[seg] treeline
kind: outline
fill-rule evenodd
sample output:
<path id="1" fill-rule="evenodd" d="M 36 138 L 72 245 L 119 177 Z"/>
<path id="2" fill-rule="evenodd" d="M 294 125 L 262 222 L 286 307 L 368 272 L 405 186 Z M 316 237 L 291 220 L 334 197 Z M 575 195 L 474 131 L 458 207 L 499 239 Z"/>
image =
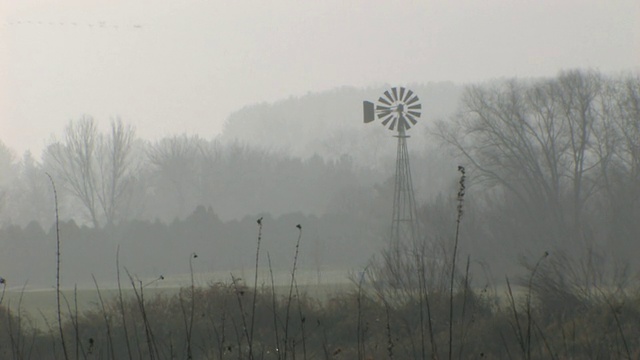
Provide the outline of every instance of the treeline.
<path id="1" fill-rule="evenodd" d="M 184 219 L 170 222 L 130 220 L 98 228 L 80 226 L 71 220 L 60 223 L 62 275 L 63 286 L 93 287 L 92 274 L 105 286 L 113 285 L 116 278 L 116 253 L 119 252 L 119 264 L 141 278 L 153 278 L 163 275 L 170 281 L 172 275 L 189 273 L 188 258 L 193 252 L 198 255 L 197 272 L 205 273 L 252 270 L 255 265 L 255 252 L 258 235 L 257 217 L 246 217 L 239 221 L 221 221 L 211 208 L 200 206 Z M 363 268 L 369 259 L 384 243 L 382 237 L 386 223 L 380 224 L 349 214 L 328 214 L 319 217 L 293 213 L 274 218 L 267 214 L 260 215 L 264 227 L 261 242 L 263 254 L 269 253 L 274 271 L 285 271 L 292 262 L 299 232 L 295 225 L 301 224 L 302 232 L 299 266 L 313 273 L 331 269 Z M 35 221 L 25 227 L 7 226 L 0 229 L 0 242 L 4 250 L 0 253 L 1 274 L 12 286 L 49 287 L 55 283 L 56 230 L 54 226 L 45 230 Z M 266 267 L 266 258 L 261 263 Z"/>
<path id="2" fill-rule="evenodd" d="M 303 159 L 237 143 L 222 144 L 218 141 L 183 135 L 164 138 L 155 142 L 147 142 L 137 138 L 134 129 L 120 120 L 112 121 L 105 132 L 99 131 L 97 121 L 89 116 L 68 123 L 62 138 L 55 140 L 45 149 L 41 161 L 37 161 L 28 153 L 19 161 L 11 160 L 9 149 L 0 148 L 7 159 L 4 163 L 0 216 L 3 224 L 25 226 L 33 220 L 46 227 L 53 223 L 53 200 L 52 187 L 45 173 L 49 173 L 57 186 L 61 218 L 97 228 L 131 219 L 168 222 L 187 217 L 198 205 L 211 206 L 219 216 L 225 220 L 242 218 L 246 215 L 267 212 L 276 216 L 297 211 L 319 215 L 335 210 L 343 202 L 339 194 L 346 189 L 370 188 L 375 181 L 383 177 L 382 172 L 359 168 L 346 156 L 334 161 L 327 161 L 319 156 Z"/>
<path id="3" fill-rule="evenodd" d="M 342 226 L 322 224 L 319 228 L 345 234 L 345 243 L 377 243 L 368 236 L 385 239 L 393 202 L 394 141 L 389 130 L 350 119 L 360 117 L 362 99 L 375 99 L 374 90 L 343 89 L 247 108 L 231 117 L 224 136 L 213 140 L 178 135 L 151 142 L 138 139 L 133 128 L 116 118 L 103 132 L 93 118 L 85 117 L 70 122 L 61 137 L 53 139 L 38 162 L 27 153 L 19 162 L 11 158 L 9 149 L 0 148 L 3 228 L 13 225 L 23 228 L 33 221 L 47 229 L 52 225 L 54 213 L 50 183 L 44 173 L 51 174 L 58 188 L 61 219 L 97 229 L 137 223 L 168 225 L 185 220 L 199 206 L 212 210 L 224 225 L 248 216 L 253 221 L 264 213 L 276 219 L 291 213 L 303 214 L 307 222 L 334 217 L 343 219 Z M 640 202 L 640 80 L 637 74 L 607 75 L 598 72 L 574 70 L 561 73 L 555 78 L 496 81 L 466 87 L 455 110 L 434 124 L 425 116 L 425 130 L 413 127 L 409 145 L 424 242 L 449 250 L 456 219 L 457 165 L 464 165 L 468 173 L 464 216 L 460 233 L 462 255 L 472 254 L 472 268 L 491 266 L 497 278 L 515 268 L 520 255 L 536 256 L 548 250 L 601 248 L 621 259 L 627 259 L 638 250 Z M 336 125 L 336 110 L 347 106 L 332 99 L 355 95 L 360 99 L 345 111 L 344 129 Z M 420 94 L 425 110 L 438 98 L 435 89 L 446 89 L 440 86 L 422 88 L 426 95 Z M 335 134 L 334 156 L 310 140 L 316 133 L 318 142 Z M 352 135 L 356 126 L 381 134 L 366 139 Z M 362 226 L 372 231 L 361 238 L 350 233 L 350 226 Z M 367 153 L 375 162 L 360 163 Z M 382 149 L 382 137 L 391 150 Z M 301 149 L 306 138 L 310 149 Z M 280 140 L 282 148 L 271 146 Z M 452 97 L 441 95 L 442 102 Z M 247 134 L 245 143 L 239 135 Z"/>

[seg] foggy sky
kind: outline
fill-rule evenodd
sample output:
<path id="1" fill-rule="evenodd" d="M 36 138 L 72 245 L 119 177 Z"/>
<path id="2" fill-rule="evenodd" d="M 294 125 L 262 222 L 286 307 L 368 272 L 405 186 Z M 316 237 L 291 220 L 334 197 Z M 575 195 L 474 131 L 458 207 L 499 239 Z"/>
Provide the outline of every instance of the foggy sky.
<path id="1" fill-rule="evenodd" d="M 54 2 L 29 0 L 0 0 L 0 139 L 20 154 L 29 147 L 37 156 L 52 132 L 60 135 L 65 123 L 87 113 L 104 123 L 114 115 L 137 126 L 139 136 L 151 139 L 183 132 L 209 137 L 219 134 L 229 113 L 251 103 L 276 100 L 341 86 L 398 85 L 436 81 L 472 82 L 505 77 L 555 76 L 560 69 L 591 68 L 605 72 L 638 71 L 640 54 L 640 5 L 639 1 L 561 0 L 525 1 L 504 0 L 370 1 L 138 1 L 126 0 L 98 1 L 63 0 Z"/>

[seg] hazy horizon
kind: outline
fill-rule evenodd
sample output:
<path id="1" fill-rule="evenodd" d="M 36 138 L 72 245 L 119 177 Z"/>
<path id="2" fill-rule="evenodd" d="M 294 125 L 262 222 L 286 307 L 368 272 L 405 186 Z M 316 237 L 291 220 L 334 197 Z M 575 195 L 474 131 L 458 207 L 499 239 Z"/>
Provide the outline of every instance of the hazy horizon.
<path id="1" fill-rule="evenodd" d="M 567 1 L 511 2 L 502 0 L 446 2 L 325 1 L 321 2 L 162 2 L 138 1 L 84 2 L 73 0 L 51 3 L 33 0 L 16 2 L 0 1 L 0 138 L 20 156 L 28 148 L 37 156 L 51 134 L 59 134 L 66 123 L 87 113 L 103 123 L 116 116 L 135 125 L 141 138 L 155 139 L 171 134 L 197 134 L 208 139 L 220 133 L 229 114 L 249 104 L 279 100 L 343 86 L 361 87 L 447 81 L 466 83 L 498 78 L 555 76 L 562 69 L 587 68 L 609 73 L 637 71 L 640 54 L 640 2 Z"/>

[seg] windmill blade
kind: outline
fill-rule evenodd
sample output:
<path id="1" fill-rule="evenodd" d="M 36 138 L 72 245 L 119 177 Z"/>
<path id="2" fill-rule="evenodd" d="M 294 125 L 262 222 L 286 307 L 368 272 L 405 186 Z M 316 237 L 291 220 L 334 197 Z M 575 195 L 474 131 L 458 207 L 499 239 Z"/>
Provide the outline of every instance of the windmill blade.
<path id="1" fill-rule="evenodd" d="M 381 97 L 377 100 L 382 103 L 390 106 L 392 105 L 391 102 L 388 101 L 382 97 Z"/>
<path id="2" fill-rule="evenodd" d="M 413 115 L 407 114 L 406 116 L 413 125 L 416 125 L 417 121 L 417 120 Z"/>
<path id="3" fill-rule="evenodd" d="M 387 111 L 387 110 L 391 111 L 391 107 L 382 105 L 376 105 L 375 110 L 378 111 Z"/>
<path id="4" fill-rule="evenodd" d="M 411 128 L 404 115 L 401 115 L 398 122 L 398 128 L 407 130 Z"/>
<path id="5" fill-rule="evenodd" d="M 405 90 L 405 88 L 404 87 L 400 87 L 399 94 L 399 99 L 402 100 L 404 96 Z"/>
<path id="6" fill-rule="evenodd" d="M 412 115 L 416 117 L 420 117 L 421 115 L 421 113 L 416 111 L 408 111 L 407 113 Z"/>
<path id="7" fill-rule="evenodd" d="M 397 120 L 398 119 L 394 118 L 389 127 L 389 129 L 393 131 L 395 128 L 395 127 Z"/>
<path id="8" fill-rule="evenodd" d="M 398 95 L 397 88 L 395 87 L 392 88 L 393 97 L 395 101 L 398 101 Z"/>
<path id="9" fill-rule="evenodd" d="M 394 100 L 390 94 L 388 90 L 384 92 L 384 95 L 388 98 L 391 103 L 395 102 L 394 101 Z"/>
<path id="10" fill-rule="evenodd" d="M 414 110 L 419 109 L 423 108 L 422 107 L 420 103 L 414 105 L 408 106 L 408 109 Z"/>
<path id="11" fill-rule="evenodd" d="M 380 119 L 391 114 L 393 112 L 390 110 L 386 110 L 388 111 L 382 111 L 377 114 L 378 119 Z"/>
<path id="12" fill-rule="evenodd" d="M 415 96 L 407 102 L 406 103 L 407 106 L 412 104 L 418 101 L 419 99 L 417 95 Z"/>
<path id="13" fill-rule="evenodd" d="M 363 104 L 364 119 L 364 123 L 368 123 L 373 121 L 375 118 L 374 113 L 374 105 L 373 103 L 368 101 L 364 101 Z"/>
<path id="14" fill-rule="evenodd" d="M 400 116 L 400 120 L 398 126 L 398 127 L 402 126 L 405 130 L 407 130 L 411 129 L 411 126 L 407 120 L 407 118 L 403 115 Z"/>
<path id="15" fill-rule="evenodd" d="M 409 98 L 413 95 L 413 91 L 412 90 L 408 90 L 406 96 L 401 100 L 406 103 Z"/>
<path id="16" fill-rule="evenodd" d="M 395 122 L 395 114 L 392 114 L 390 115 L 382 121 L 382 125 L 385 126 L 386 126 L 386 125 L 390 120 L 394 119 Z"/>

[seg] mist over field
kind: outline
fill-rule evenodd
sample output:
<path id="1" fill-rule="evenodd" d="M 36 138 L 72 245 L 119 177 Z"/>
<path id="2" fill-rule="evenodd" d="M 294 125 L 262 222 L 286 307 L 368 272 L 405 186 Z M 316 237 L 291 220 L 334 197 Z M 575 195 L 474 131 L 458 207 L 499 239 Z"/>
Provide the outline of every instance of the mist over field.
<path id="1" fill-rule="evenodd" d="M 418 273 L 434 296 L 442 292 L 449 266 L 465 285 L 492 291 L 498 300 L 505 285 L 513 302 L 510 279 L 529 279 L 528 291 L 535 291 L 538 301 L 551 301 L 561 312 L 576 301 L 594 302 L 598 290 L 611 307 L 609 298 L 635 292 L 638 267 L 633 254 L 638 252 L 640 204 L 640 157 L 637 149 L 640 137 L 640 77 L 636 74 L 608 75 L 593 70 L 566 70 L 551 78 L 499 80 L 462 86 L 451 83 L 414 84 L 411 88 L 425 107 L 423 117 L 433 121 L 406 131 L 416 203 L 415 221 L 419 232 L 413 243 L 396 240 L 390 232 L 395 201 L 397 136 L 381 125 L 344 120 L 361 116 L 360 99 L 373 99 L 387 88 L 344 88 L 245 107 L 230 115 L 223 134 L 212 139 L 182 133 L 151 141 L 139 137 L 134 126 L 120 118 L 113 119 L 105 126 L 88 114 L 72 120 L 50 139 L 39 160 L 27 152 L 20 158 L 7 146 L 1 146 L 2 202 L 0 237 L 5 251 L 0 254 L 4 290 L 70 288 L 112 290 L 122 286 L 121 271 L 127 274 L 135 292 L 137 280 L 140 287 L 176 289 L 231 281 L 235 289 L 255 277 L 255 285 L 285 288 L 289 280 L 322 298 L 350 283 L 361 290 L 364 284 L 388 301 L 413 290 Z M 466 261 L 464 273 L 454 260 Z"/>
<path id="2" fill-rule="evenodd" d="M 447 3 L 319 2 L 228 3 L 115 2 L 96 4 L 65 0 L 66 6 L 33 0 L 0 5 L 0 188 L 0 358 L 77 359 L 224 359 L 523 358 L 637 358 L 640 353 L 640 242 L 640 38 L 640 5 L 628 0 L 608 5 L 567 1 L 516 4 L 500 1 Z"/>
<path id="3" fill-rule="evenodd" d="M 231 115 L 221 136 L 214 139 L 178 134 L 152 142 L 138 137 L 134 126 L 121 118 L 102 128 L 99 121 L 88 115 L 73 120 L 52 138 L 40 161 L 27 153 L 20 159 L 8 147 L 3 147 L 5 176 L 4 205 L 1 217 L 8 247 L 6 276 L 35 284 L 45 284 L 54 261 L 55 215 L 51 184 L 45 174 L 50 173 L 58 189 L 60 230 L 64 243 L 63 283 L 69 286 L 75 283 L 91 283 L 90 274 L 114 275 L 115 249 L 120 246 L 121 261 L 145 276 L 185 273 L 185 260 L 193 250 L 202 256 L 200 271 L 236 270 L 253 264 L 251 254 L 256 244 L 256 219 L 264 217 L 264 250 L 271 253 L 276 266 L 289 265 L 296 236 L 295 224 L 304 224 L 304 238 L 301 265 L 316 270 L 338 268 L 348 271 L 364 268 L 369 260 L 385 243 L 391 218 L 396 144 L 391 132 L 378 125 L 362 126 L 361 99 L 374 97 L 384 89 L 343 88 L 268 104 L 248 106 Z M 455 163 L 447 153 L 435 154 L 438 146 L 424 128 L 417 128 L 410 141 L 416 195 L 421 202 L 448 199 L 455 195 Z M 414 86 L 424 103 L 434 104 L 425 111 L 425 117 L 444 118 L 453 113 L 463 88 L 450 83 Z M 29 252 L 31 246 L 40 246 L 50 251 Z"/>

